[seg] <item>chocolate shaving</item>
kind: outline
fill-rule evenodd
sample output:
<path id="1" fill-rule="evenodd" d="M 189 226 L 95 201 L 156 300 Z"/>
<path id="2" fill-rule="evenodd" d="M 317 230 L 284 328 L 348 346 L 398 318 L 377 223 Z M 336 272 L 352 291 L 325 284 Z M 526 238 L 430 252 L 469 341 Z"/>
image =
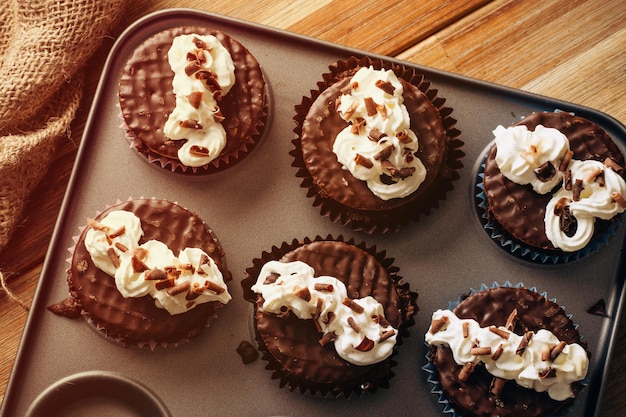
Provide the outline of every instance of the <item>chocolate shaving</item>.
<path id="1" fill-rule="evenodd" d="M 119 268 L 120 264 L 120 261 L 119 257 L 113 248 L 109 248 L 107 251 L 107 254 L 113 265 L 116 269 Z"/>
<path id="2" fill-rule="evenodd" d="M 387 330 L 382 333 L 378 342 L 378 343 L 382 343 L 384 341 L 388 339 L 396 334 L 395 330 Z"/>
<path id="3" fill-rule="evenodd" d="M 357 152 L 354 159 L 356 164 L 364 167 L 370 170 L 373 166 L 373 162 L 369 159 L 358 153 Z"/>
<path id="4" fill-rule="evenodd" d="M 368 132 L 368 138 L 373 141 L 376 142 L 377 142 L 381 139 L 388 136 L 385 133 L 380 131 L 376 129 L 373 129 Z"/>
<path id="5" fill-rule="evenodd" d="M 436 334 L 447 326 L 449 322 L 449 318 L 447 316 L 443 316 L 439 319 L 434 319 L 431 321 L 430 332 L 432 334 Z"/>
<path id="6" fill-rule="evenodd" d="M 119 250 L 122 252 L 126 252 L 128 251 L 128 247 L 127 247 L 121 243 L 120 242 L 116 242 L 114 246 Z"/>
<path id="7" fill-rule="evenodd" d="M 195 35 L 192 41 L 196 47 L 196 48 L 203 49 L 207 49 L 206 43 L 202 40 L 200 39 L 196 36 Z"/>
<path id="8" fill-rule="evenodd" d="M 546 345 L 543 345 L 542 347 L 541 356 L 541 360 L 545 362 L 546 361 L 550 360 L 550 347 Z"/>
<path id="9" fill-rule="evenodd" d="M 392 84 L 391 82 L 378 79 L 375 83 L 375 86 L 379 88 L 389 95 L 393 95 L 395 90 L 395 88 Z"/>
<path id="10" fill-rule="evenodd" d="M 212 92 L 215 99 L 218 103 L 221 99 L 224 92 L 218 82 L 217 77 L 214 73 L 206 70 L 200 70 L 195 73 L 195 77 L 199 80 L 204 81 L 205 84 L 208 90 Z"/>
<path id="11" fill-rule="evenodd" d="M 144 277 L 147 280 L 152 280 L 159 281 L 167 279 L 165 272 L 160 269 L 156 268 L 150 269 L 152 270 L 147 271 Z"/>
<path id="12" fill-rule="evenodd" d="M 199 109 L 201 102 L 202 102 L 203 92 L 199 91 L 194 91 L 187 96 L 187 98 L 191 106 L 196 109 Z"/>
<path id="13" fill-rule="evenodd" d="M 322 322 L 327 325 L 328 325 L 336 318 L 335 314 L 331 311 L 327 313 L 326 317 L 322 318 Z"/>
<path id="14" fill-rule="evenodd" d="M 534 334 L 532 331 L 527 331 L 522 338 L 516 350 L 516 354 L 520 356 L 522 356 L 525 350 L 528 346 L 530 341 L 532 338 Z"/>
<path id="15" fill-rule="evenodd" d="M 180 127 L 185 128 L 200 130 L 202 129 L 202 126 L 198 121 L 190 119 L 186 119 L 179 122 Z"/>
<path id="16" fill-rule="evenodd" d="M 132 255 L 131 262 L 134 273 L 140 273 L 146 271 L 150 269 L 146 264 L 137 257 Z"/>
<path id="17" fill-rule="evenodd" d="M 222 294 L 225 290 L 225 289 L 216 283 L 208 280 L 205 283 L 204 287 L 208 290 L 216 294 Z"/>
<path id="18" fill-rule="evenodd" d="M 470 375 L 474 372 L 475 364 L 471 362 L 465 364 L 462 368 L 459 373 L 458 379 L 461 381 L 466 381 L 468 380 Z"/>
<path id="19" fill-rule="evenodd" d="M 566 171 L 569 164 L 574 154 L 574 152 L 570 149 L 568 149 L 565 153 L 561 162 L 559 165 L 559 171 L 564 172 Z"/>
<path id="20" fill-rule="evenodd" d="M 564 349 L 566 345 L 566 341 L 560 341 L 557 345 L 552 348 L 550 352 L 550 359 L 553 361 L 561 354 Z"/>
<path id="21" fill-rule="evenodd" d="M 554 178 L 556 171 L 553 165 L 550 161 L 547 161 L 541 165 L 534 170 L 535 176 L 542 182 L 547 182 Z"/>
<path id="22" fill-rule="evenodd" d="M 573 201 L 579 201 L 580 199 L 581 194 L 583 190 L 583 182 L 581 179 L 577 179 L 574 181 L 573 188 L 573 198 L 572 196 Z"/>
<path id="23" fill-rule="evenodd" d="M 323 346 L 335 340 L 337 336 L 336 335 L 334 332 L 328 332 L 330 333 L 325 333 L 319 341 L 320 345 Z"/>
<path id="24" fill-rule="evenodd" d="M 491 326 L 487 329 L 493 333 L 499 336 L 504 339 L 506 339 L 508 340 L 510 336 L 510 332 L 494 326 Z"/>
<path id="25" fill-rule="evenodd" d="M 368 116 L 373 116 L 377 114 L 377 106 L 372 97 L 366 97 L 365 99 L 364 97 L 364 102 L 366 110 Z"/>
<path id="26" fill-rule="evenodd" d="M 186 281 L 169 288 L 167 290 L 168 295 L 173 296 L 186 292 L 190 289 L 190 285 L 189 281 Z"/>
<path id="27" fill-rule="evenodd" d="M 259 354 L 258 350 L 250 343 L 247 341 L 242 341 L 235 350 L 241 357 L 244 364 L 249 364 L 253 362 L 258 358 Z"/>
<path id="28" fill-rule="evenodd" d="M 572 190 L 572 184 L 571 169 L 568 169 L 564 171 L 564 178 L 563 183 L 564 181 L 564 186 L 565 190 L 570 191 Z"/>
<path id="29" fill-rule="evenodd" d="M 202 157 L 206 157 L 210 156 L 209 149 L 205 147 L 196 145 L 194 145 L 190 147 L 189 151 L 190 155 Z"/>
<path id="30" fill-rule="evenodd" d="M 611 198 L 623 208 L 626 208 L 626 199 L 617 192 L 615 191 L 611 193 Z"/>
<path id="31" fill-rule="evenodd" d="M 597 167 L 596 167 L 589 173 L 586 179 L 587 182 L 590 183 L 595 182 L 600 175 L 601 173 L 602 175 L 603 171 L 601 168 Z"/>
<path id="32" fill-rule="evenodd" d="M 374 159 L 377 160 L 388 160 L 392 153 L 394 149 L 395 148 L 393 144 L 390 144 L 382 149 L 374 155 Z"/>
<path id="33" fill-rule="evenodd" d="M 399 141 L 406 144 L 412 142 L 412 139 L 408 134 L 406 130 L 403 130 L 396 133 L 396 136 Z"/>
<path id="34" fill-rule="evenodd" d="M 352 123 L 352 127 L 351 129 L 352 133 L 359 135 L 357 134 L 359 134 L 361 130 L 365 125 L 366 123 L 364 118 L 358 117 Z"/>
<path id="35" fill-rule="evenodd" d="M 619 175 L 623 175 L 624 171 L 624 168 L 618 164 L 615 160 L 610 157 L 607 157 L 604 162 L 604 165 L 610 168 L 614 171 Z"/>
<path id="36" fill-rule="evenodd" d="M 463 322 L 462 325 L 463 338 L 465 338 L 469 337 L 469 323 L 467 322 Z"/>
<path id="37" fill-rule="evenodd" d="M 263 284 L 266 285 L 273 284 L 280 276 L 280 275 L 276 273 L 272 273 L 267 276 L 266 276 L 264 281 Z"/>
<path id="38" fill-rule="evenodd" d="M 390 324 L 383 315 L 375 315 L 373 316 L 372 317 L 373 321 L 383 327 L 389 327 L 390 325 Z"/>
<path id="39" fill-rule="evenodd" d="M 518 318 L 518 313 L 517 309 L 514 309 L 508 316 L 504 327 L 509 331 L 513 331 Z"/>
<path id="40" fill-rule="evenodd" d="M 315 283 L 314 285 L 314 289 L 317 291 L 324 292 L 333 292 L 334 290 L 334 288 L 332 284 Z"/>
<path id="41" fill-rule="evenodd" d="M 344 298 L 344 299 L 342 303 L 358 314 L 360 314 L 364 312 L 364 308 L 353 300 L 349 298 Z"/>
<path id="42" fill-rule="evenodd" d="M 499 359 L 503 352 L 503 344 L 500 344 L 496 350 L 493 354 L 491 358 L 492 360 L 496 361 Z"/>
<path id="43" fill-rule="evenodd" d="M 361 328 L 356 322 L 353 317 L 348 317 L 347 322 L 350 327 L 356 332 L 359 333 L 361 332 Z"/>
<path id="44" fill-rule="evenodd" d="M 111 238 L 115 238 L 120 236 L 124 234 L 125 232 L 125 226 L 123 225 L 120 227 L 115 231 L 109 234 L 110 239 Z"/>
<path id="45" fill-rule="evenodd" d="M 311 294 L 308 288 L 309 287 L 304 287 L 295 291 L 295 295 L 300 298 L 308 302 L 309 301 L 311 300 Z"/>
<path id="46" fill-rule="evenodd" d="M 186 75 L 190 76 L 199 71 L 202 67 L 195 61 L 193 61 L 186 65 L 184 70 Z M 188 57 L 189 59 L 189 54 Z"/>
<path id="47" fill-rule="evenodd" d="M 172 287 L 175 285 L 175 279 L 173 278 L 168 278 L 163 280 L 155 282 L 155 289 L 160 290 Z"/>
<path id="48" fill-rule="evenodd" d="M 556 370 L 552 368 L 547 368 L 546 370 L 540 371 L 538 373 L 539 378 L 542 379 L 552 378 L 556 377 Z"/>
<path id="49" fill-rule="evenodd" d="M 473 355 L 479 356 L 480 355 L 491 355 L 492 352 L 491 347 L 487 346 L 485 347 L 477 347 L 471 348 L 470 353 Z"/>
<path id="50" fill-rule="evenodd" d="M 355 349 L 362 352 L 366 352 L 369 351 L 374 348 L 375 342 L 370 339 L 366 337 L 365 336 L 358 346 L 355 347 Z"/>

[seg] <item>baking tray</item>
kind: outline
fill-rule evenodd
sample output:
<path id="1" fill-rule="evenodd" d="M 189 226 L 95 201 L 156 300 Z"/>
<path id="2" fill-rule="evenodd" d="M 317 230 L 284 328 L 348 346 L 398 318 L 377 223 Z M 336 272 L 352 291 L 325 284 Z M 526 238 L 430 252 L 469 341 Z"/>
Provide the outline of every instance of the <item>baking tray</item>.
<path id="1" fill-rule="evenodd" d="M 568 265 L 539 266 L 513 257 L 498 248 L 481 228 L 474 207 L 474 180 L 479 156 L 493 137 L 491 132 L 498 124 L 509 125 L 530 112 L 557 109 L 574 112 L 602 126 L 625 152 L 626 128 L 608 115 L 587 108 L 407 63 L 421 71 L 453 110 L 466 154 L 460 180 L 438 209 L 395 234 L 372 236 L 352 231 L 321 216 L 296 179 L 291 156 L 294 108 L 335 61 L 354 55 L 376 55 L 250 23 L 194 10 L 174 9 L 151 14 L 129 27 L 114 45 L 101 78 L 23 336 L 2 409 L 2 417 L 33 415 L 43 409 L 50 415 L 181 416 L 234 415 L 243 416 L 402 415 L 441 416 L 442 411 L 421 368 L 426 362 L 423 334 L 428 330 L 431 313 L 470 289 L 498 282 L 521 283 L 547 293 L 573 315 L 592 352 L 588 383 L 569 416 L 596 415 L 623 295 L 625 271 L 618 263 L 623 246 L 624 226 L 599 253 Z M 329 234 L 355 239 L 386 250 L 404 278 L 419 295 L 420 313 L 399 351 L 390 387 L 359 398 L 323 398 L 282 389 L 261 360 L 245 366 L 235 350 L 242 340 L 252 340 L 251 305 L 243 299 L 240 282 L 253 259 L 283 241 Z M 72 239 L 86 220 L 110 203 L 143 196 L 169 199 L 197 212 L 216 232 L 226 250 L 228 264 L 235 277 L 229 286 L 233 298 L 202 336 L 176 348 L 154 350 L 125 348 L 106 340 L 83 320 L 69 320 L 50 313 L 46 307 L 67 297 L 66 266 Z M 133 48 L 151 34 L 178 25 L 203 25 L 222 30 L 246 45 L 261 64 L 270 88 L 270 118 L 265 137 L 249 157 L 229 170 L 196 180 L 155 168 L 130 149 L 121 126 L 116 92 L 121 69 Z M 589 314 L 586 310 L 600 298 L 607 301 L 608 317 Z"/>

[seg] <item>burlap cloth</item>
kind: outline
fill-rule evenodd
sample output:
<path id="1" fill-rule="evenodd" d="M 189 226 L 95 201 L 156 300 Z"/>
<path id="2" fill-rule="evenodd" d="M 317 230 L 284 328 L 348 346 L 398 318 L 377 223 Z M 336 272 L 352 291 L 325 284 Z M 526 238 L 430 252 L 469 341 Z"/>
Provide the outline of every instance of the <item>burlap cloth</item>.
<path id="1" fill-rule="evenodd" d="M 58 140 L 63 137 L 69 140 L 69 127 L 81 98 L 83 86 L 83 67 L 121 16 L 125 0 L 0 0 L 0 251 L 4 248 L 20 218 L 26 198 L 45 173 Z"/>

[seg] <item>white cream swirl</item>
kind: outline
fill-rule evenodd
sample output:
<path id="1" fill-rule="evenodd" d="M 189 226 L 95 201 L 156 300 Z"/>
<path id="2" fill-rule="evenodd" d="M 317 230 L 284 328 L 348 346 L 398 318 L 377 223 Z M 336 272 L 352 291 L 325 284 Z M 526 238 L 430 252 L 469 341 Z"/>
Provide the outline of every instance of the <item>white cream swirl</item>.
<path id="1" fill-rule="evenodd" d="M 518 335 L 501 326 L 496 329 L 507 337 L 501 336 L 490 328 L 483 328 L 474 319 L 460 319 L 451 310 L 439 310 L 432 314 L 433 323 L 426 334 L 425 339 L 429 345 L 450 347 L 456 363 L 460 365 L 482 363 L 491 375 L 508 380 L 515 380 L 520 386 L 540 392 L 546 392 L 554 400 L 563 401 L 574 396 L 570 385 L 585 378 L 588 368 L 589 360 L 585 349 L 578 344 L 561 344 L 562 351 L 555 356 L 555 347 L 560 344 L 559 339 L 549 331 L 543 329 L 533 333 L 525 348 L 519 349 L 524 336 Z M 488 348 L 489 353 L 480 353 L 472 348 Z M 465 325 L 467 337 L 463 337 Z"/>
<path id="2" fill-rule="evenodd" d="M 139 245 L 139 240 L 143 233 L 140 220 L 131 211 L 115 210 L 108 213 L 100 222 L 90 222 L 90 227 L 85 236 L 84 243 L 96 267 L 114 278 L 116 286 L 121 295 L 127 298 L 149 295 L 155 299 L 155 305 L 166 310 L 172 315 L 184 313 L 201 303 L 216 301 L 226 304 L 231 298 L 221 272 L 211 257 L 200 248 L 185 248 L 176 256 L 162 241 L 150 240 Z"/>
<path id="3" fill-rule="evenodd" d="M 626 183 L 622 177 L 599 161 L 591 160 L 580 161 L 572 159 L 568 168 L 571 172 L 571 186 L 569 191 L 564 186 L 554 195 L 547 205 L 544 219 L 546 235 L 556 248 L 569 252 L 579 250 L 586 246 L 593 237 L 595 218 L 609 220 L 626 209 L 618 200 L 626 196 Z M 568 215 L 576 221 L 576 231 L 570 236 L 564 231 L 562 225 Z M 579 185 L 575 184 L 579 179 Z"/>
<path id="4" fill-rule="evenodd" d="M 226 144 L 226 133 L 221 123 L 221 114 L 219 106 L 219 99 L 216 95 L 216 86 L 209 87 L 203 76 L 209 74 L 219 86 L 219 94 L 222 96 L 228 93 L 235 82 L 234 65 L 228 50 L 212 35 L 185 34 L 175 37 L 168 52 L 168 60 L 174 74 L 172 83 L 173 91 L 176 96 L 176 106 L 165 123 L 164 132 L 167 137 L 174 140 L 186 139 L 185 144 L 178 150 L 178 157 L 183 165 L 195 167 L 207 164 L 217 157 Z M 187 56 L 194 56 L 195 60 L 189 60 Z"/>
<path id="5" fill-rule="evenodd" d="M 560 163 L 569 147 L 569 139 L 557 129 L 545 127 L 541 125 L 536 126 L 535 131 L 529 131 L 525 124 L 505 128 L 499 125 L 493 132 L 497 149 L 495 160 L 500 170 L 505 177 L 514 182 L 521 185 L 530 184 L 537 193 L 544 194 L 552 190 L 562 180 L 562 172 L 558 170 Z M 545 163 L 551 163 L 555 174 L 549 179 L 539 177 L 535 172 Z"/>
<path id="6" fill-rule="evenodd" d="M 314 277 L 315 272 L 313 268 L 301 261 L 289 262 L 270 261 L 263 266 L 252 289 L 256 293 L 261 294 L 264 300 L 263 310 L 275 314 L 284 314 L 284 308 L 290 309 L 299 319 L 312 319 L 317 321 L 317 326 L 323 333 L 320 343 L 333 341 L 336 350 L 341 358 L 356 365 L 366 365 L 379 362 L 390 356 L 396 343 L 397 331 L 385 319 L 382 305 L 370 296 L 364 298 L 349 300 L 345 285 L 340 280 L 329 276 Z"/>
<path id="7" fill-rule="evenodd" d="M 337 109 L 343 119 L 350 124 L 337 135 L 332 149 L 339 161 L 355 178 L 366 182 L 372 193 L 384 200 L 404 197 L 414 192 L 425 179 L 426 170 L 421 161 L 414 155 L 419 147 L 418 138 L 410 128 L 410 116 L 403 102 L 403 87 L 392 70 L 376 70 L 371 67 L 358 69 L 350 81 L 351 90 L 340 97 Z M 383 136 L 372 138 L 371 131 L 381 132 Z M 383 174 L 392 181 L 382 179 Z"/>

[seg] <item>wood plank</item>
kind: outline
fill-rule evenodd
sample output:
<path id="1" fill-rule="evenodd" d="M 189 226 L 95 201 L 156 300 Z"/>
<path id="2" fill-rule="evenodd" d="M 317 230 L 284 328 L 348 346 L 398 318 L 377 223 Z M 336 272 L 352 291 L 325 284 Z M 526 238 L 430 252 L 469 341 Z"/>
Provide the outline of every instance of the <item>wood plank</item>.
<path id="1" fill-rule="evenodd" d="M 613 117 L 626 122 L 626 105 L 619 105 L 626 93 L 623 82 L 614 83 L 621 88 L 613 88 L 612 80 L 623 79 L 626 64 L 624 35 L 626 16 L 626 9 L 622 0 L 607 0 L 601 9 L 593 2 L 583 0 L 543 2 L 530 2 L 519 0 L 497 0 L 456 22 L 417 45 L 398 55 L 402 59 L 465 75 L 594 107 L 604 111 L 611 109 Z M 511 15 L 521 17 L 513 22 L 509 19 Z M 590 89 L 600 89 L 597 94 L 590 94 Z M 576 98 L 581 96 L 586 97 L 583 103 Z M 572 28 L 571 21 L 577 22 Z M 563 89 L 563 83 L 569 86 Z"/>

